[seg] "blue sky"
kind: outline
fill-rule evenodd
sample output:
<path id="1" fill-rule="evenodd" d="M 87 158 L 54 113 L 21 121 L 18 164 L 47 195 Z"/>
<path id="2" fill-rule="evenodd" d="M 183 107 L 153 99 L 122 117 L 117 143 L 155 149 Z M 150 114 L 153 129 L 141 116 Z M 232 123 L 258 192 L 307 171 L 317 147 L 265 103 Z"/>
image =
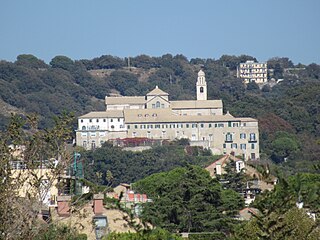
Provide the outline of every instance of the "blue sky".
<path id="1" fill-rule="evenodd" d="M 93 0 L 0 0 L 0 59 L 14 61 L 19 54 L 32 54 L 48 62 L 55 56 L 64 55 L 74 59 L 90 59 L 107 54 L 122 57 L 144 54 L 152 56 L 160 56 L 167 53 L 176 54 L 182 54 L 189 58 L 219 58 L 222 54 L 237 55 L 246 54 L 254 56 L 260 61 L 265 61 L 272 57 L 288 57 L 295 63 L 309 64 L 313 62 L 320 64 L 320 0 L 214 0 Z"/>

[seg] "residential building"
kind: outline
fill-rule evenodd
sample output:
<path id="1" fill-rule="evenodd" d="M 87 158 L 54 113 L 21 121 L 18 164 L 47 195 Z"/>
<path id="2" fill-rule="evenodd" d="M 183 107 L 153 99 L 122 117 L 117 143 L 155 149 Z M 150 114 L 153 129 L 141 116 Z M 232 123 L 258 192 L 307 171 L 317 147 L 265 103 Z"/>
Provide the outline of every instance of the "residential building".
<path id="1" fill-rule="evenodd" d="M 230 163 L 231 161 L 235 162 L 235 170 L 238 174 L 239 173 L 244 169 L 246 168 L 244 161 L 243 161 L 232 155 L 226 154 L 221 158 L 215 161 L 211 164 L 205 168 L 208 172 L 209 171 L 211 177 L 216 177 L 216 175 L 219 175 L 226 174 L 225 168 L 229 162 Z"/>
<path id="2" fill-rule="evenodd" d="M 251 82 L 254 82 L 258 84 L 262 84 L 267 82 L 267 63 L 259 63 L 252 61 L 247 61 L 244 63 L 240 63 L 239 67 L 237 69 L 237 77 L 243 79 L 243 83 L 247 84 Z"/>
<path id="3" fill-rule="evenodd" d="M 202 146 L 209 149 L 215 154 L 224 154 L 231 153 L 242 156 L 245 159 L 255 159 L 259 158 L 259 139 L 258 122 L 256 119 L 244 117 L 234 117 L 228 112 L 223 114 L 223 104 L 221 100 L 207 100 L 207 85 L 204 72 L 200 69 L 198 76 L 196 87 L 197 100 L 170 101 L 169 94 L 157 87 L 150 92 L 143 96 L 128 97 L 124 96 L 114 97 L 106 97 L 106 111 L 100 112 L 91 112 L 78 118 L 78 128 L 76 131 L 76 144 L 87 149 L 92 149 L 100 147 L 103 142 L 110 140 L 129 138 L 144 138 L 162 140 L 172 140 L 184 138 L 188 138 L 191 145 Z"/>

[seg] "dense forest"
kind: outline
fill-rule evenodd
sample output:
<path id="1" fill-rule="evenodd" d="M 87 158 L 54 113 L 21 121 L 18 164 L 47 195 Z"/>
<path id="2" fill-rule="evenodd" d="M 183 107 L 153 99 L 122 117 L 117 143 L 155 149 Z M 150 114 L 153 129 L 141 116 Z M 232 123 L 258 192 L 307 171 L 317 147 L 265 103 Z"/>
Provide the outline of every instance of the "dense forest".
<path id="1" fill-rule="evenodd" d="M 195 147 L 187 146 L 181 141 L 171 142 L 170 144 L 161 146 L 156 146 L 151 149 L 140 152 L 124 151 L 119 147 L 114 147 L 110 144 L 106 143 L 100 148 L 93 151 L 81 151 L 82 158 L 84 159 L 86 180 L 87 179 L 97 184 L 116 186 L 122 183 L 132 183 L 149 176 L 151 174 L 168 171 L 178 167 L 184 167 L 188 165 L 198 165 L 202 167 L 205 167 L 221 156 L 212 156 L 210 151 L 207 150 L 200 147 Z M 112 175 L 112 178 L 109 178 L 108 173 Z"/>
<path id="2" fill-rule="evenodd" d="M 320 65 L 314 64 L 307 65 L 299 64 L 295 65 L 287 58 L 273 58 L 268 61 L 268 67 L 273 72 L 269 76 L 273 81 L 261 88 L 252 82 L 246 86 L 236 76 L 236 68 L 239 63 L 248 60 L 257 60 L 253 57 L 244 55 L 238 56 L 223 55 L 218 59 L 203 59 L 197 58 L 188 60 L 185 56 L 167 54 L 160 57 L 152 57 L 145 55 L 140 55 L 129 59 L 106 55 L 90 60 L 73 60 L 65 56 L 56 56 L 48 64 L 32 55 L 18 55 L 16 62 L 0 61 L 0 126 L 3 130 L 12 112 L 20 114 L 35 113 L 40 116 L 40 128 L 46 128 L 53 125 L 53 116 L 65 111 L 72 112 L 77 116 L 84 114 L 90 111 L 104 110 L 104 97 L 111 93 L 119 93 L 123 95 L 144 95 L 157 85 L 162 89 L 170 94 L 170 99 L 195 99 L 195 93 L 194 87 L 199 69 L 205 69 L 209 99 L 222 99 L 224 104 L 224 110 L 238 117 L 243 116 L 258 118 L 259 122 L 262 159 L 271 159 L 276 163 L 280 163 L 289 171 L 313 171 L 313 165 L 319 163 L 320 141 Z"/>

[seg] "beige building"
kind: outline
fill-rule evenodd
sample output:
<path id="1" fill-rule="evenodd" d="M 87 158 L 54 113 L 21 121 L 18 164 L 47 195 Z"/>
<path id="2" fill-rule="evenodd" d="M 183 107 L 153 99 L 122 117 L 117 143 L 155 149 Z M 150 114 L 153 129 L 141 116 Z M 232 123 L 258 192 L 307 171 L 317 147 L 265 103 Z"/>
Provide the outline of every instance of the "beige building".
<path id="1" fill-rule="evenodd" d="M 237 69 L 237 77 L 243 79 L 244 83 L 256 82 L 258 84 L 266 83 L 267 81 L 267 63 L 257 63 L 253 61 L 247 61 L 244 63 L 240 63 L 239 67 Z"/>
<path id="2" fill-rule="evenodd" d="M 77 145 L 89 149 L 100 147 L 103 142 L 114 139 L 131 138 L 145 137 L 143 138 L 170 140 L 185 138 L 189 139 L 191 145 L 196 145 L 211 149 L 214 154 L 225 154 L 233 152 L 237 155 L 243 156 L 246 159 L 255 159 L 259 158 L 259 143 L 258 120 L 251 118 L 237 118 L 228 113 L 223 115 L 223 105 L 221 100 L 207 100 L 207 86 L 204 72 L 200 69 L 198 76 L 196 87 L 197 100 L 169 101 L 169 94 L 163 91 L 157 87 L 150 92 L 145 96 L 125 97 L 127 96 L 111 97 L 106 97 L 106 111 L 102 112 L 91 112 L 78 118 L 78 128 L 76 131 L 76 141 Z"/>

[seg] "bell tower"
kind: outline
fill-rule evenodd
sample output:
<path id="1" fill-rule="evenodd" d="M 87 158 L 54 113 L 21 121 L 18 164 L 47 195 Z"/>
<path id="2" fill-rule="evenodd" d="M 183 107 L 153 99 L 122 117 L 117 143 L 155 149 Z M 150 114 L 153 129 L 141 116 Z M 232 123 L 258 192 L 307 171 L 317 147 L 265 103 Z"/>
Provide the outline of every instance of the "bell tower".
<path id="1" fill-rule="evenodd" d="M 205 74 L 201 69 L 198 73 L 197 84 L 196 82 L 197 96 L 197 100 L 207 100 L 207 86 L 205 78 Z"/>

